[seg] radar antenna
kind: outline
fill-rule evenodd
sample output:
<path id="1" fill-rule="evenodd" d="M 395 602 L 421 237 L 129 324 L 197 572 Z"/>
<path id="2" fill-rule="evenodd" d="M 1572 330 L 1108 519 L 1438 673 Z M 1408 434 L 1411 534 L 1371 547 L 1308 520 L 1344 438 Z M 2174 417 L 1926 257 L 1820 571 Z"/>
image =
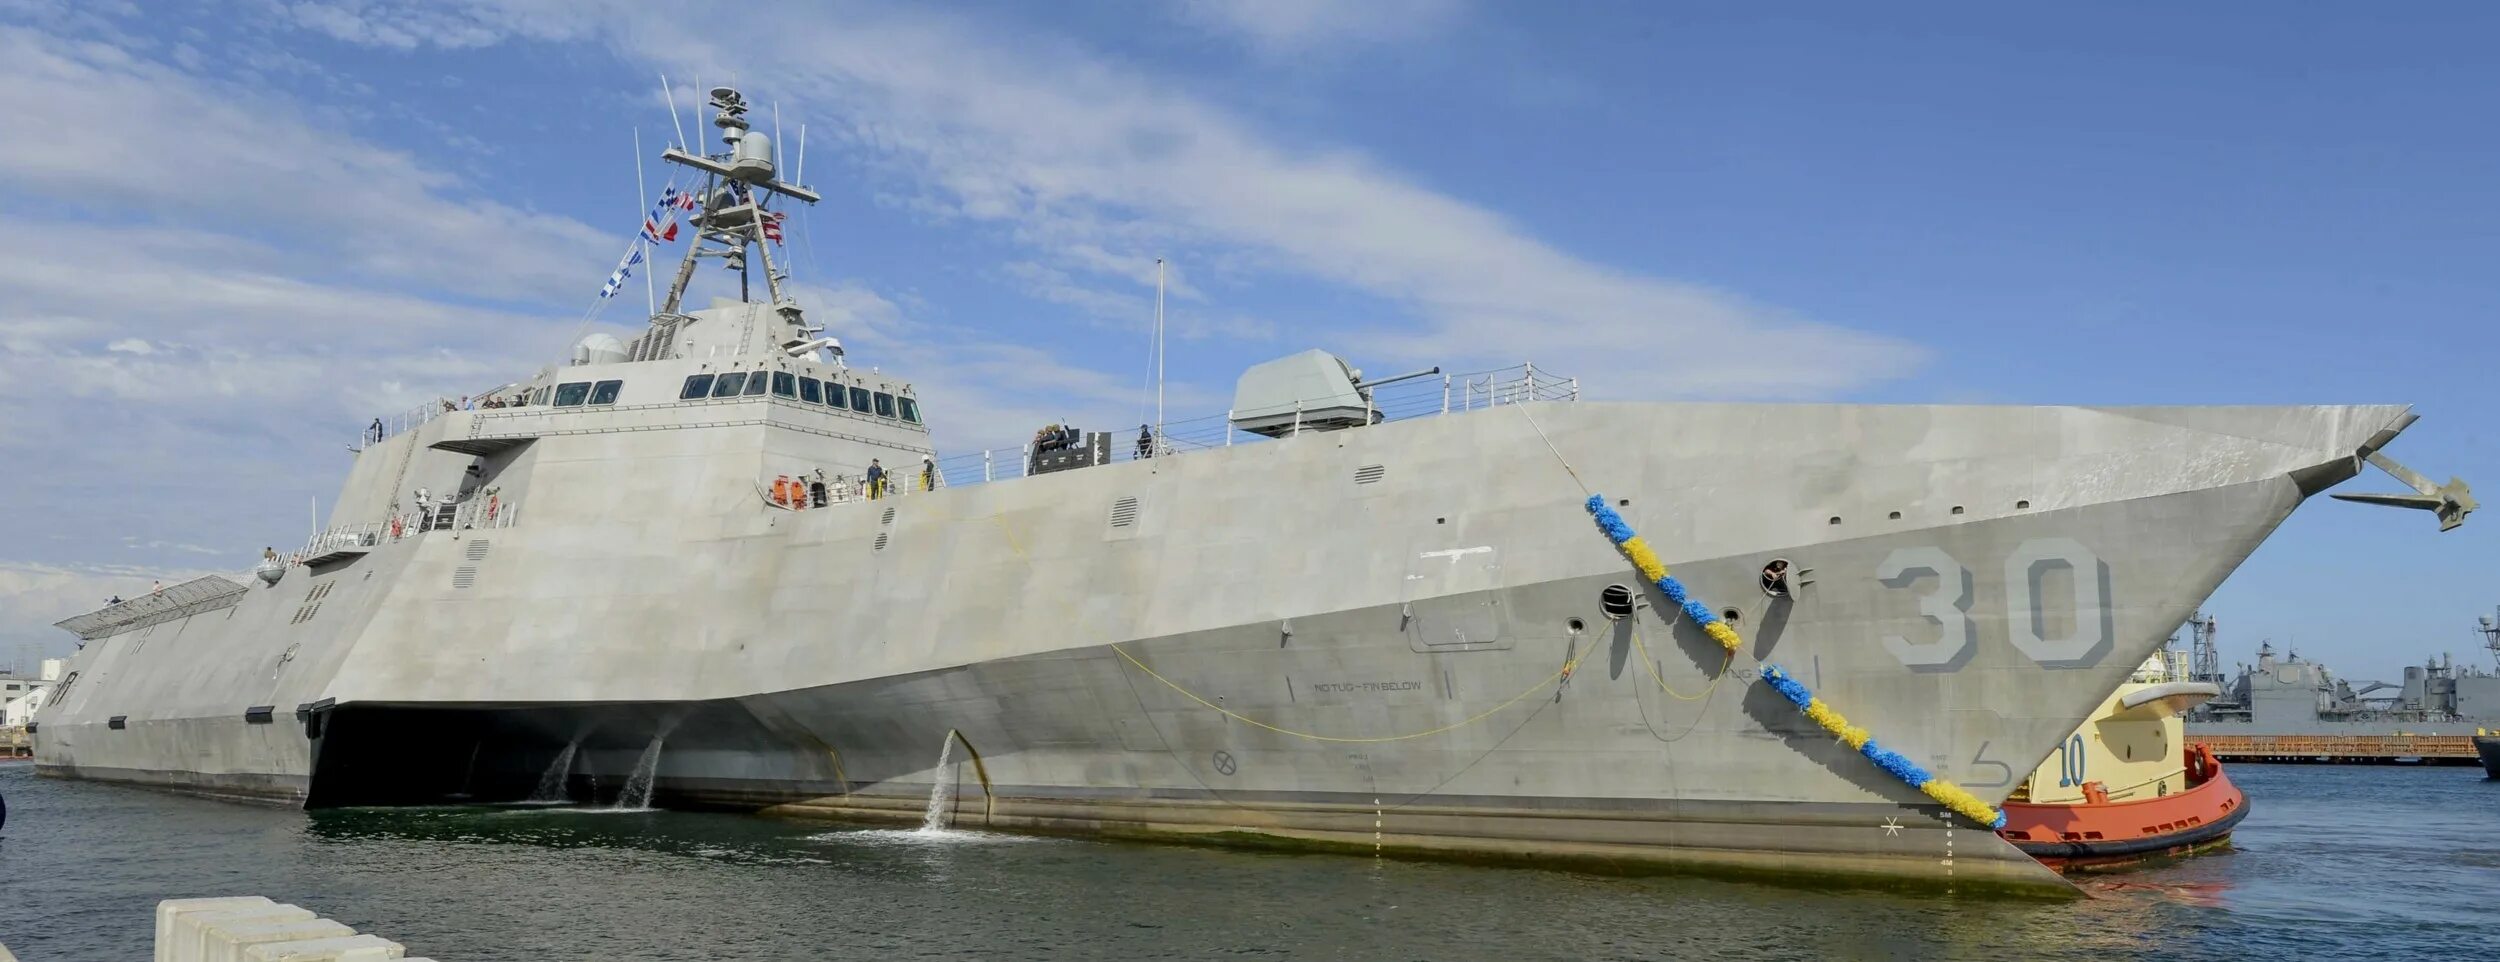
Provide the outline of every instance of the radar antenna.
<path id="1" fill-rule="evenodd" d="M 695 196 L 700 207 L 692 219 L 696 234 L 652 322 L 655 328 L 685 321 L 680 309 L 699 257 L 718 257 L 741 274 L 741 299 L 750 299 L 748 249 L 760 260 L 773 309 L 791 326 L 807 332 L 799 305 L 782 289 L 789 273 L 773 263 L 769 234 L 776 231 L 776 215 L 767 209 L 769 198 L 778 195 L 814 205 L 821 197 L 806 187 L 777 180 L 776 151 L 771 136 L 751 129 L 746 117 L 750 106 L 740 92 L 725 86 L 711 89 L 708 103 L 717 111 L 712 121 L 727 149 L 715 154 L 699 155 L 671 146 L 660 159 L 698 171 L 706 179 Z"/>
<path id="2" fill-rule="evenodd" d="M 2500 606 L 2495 606 L 2495 616 L 2484 616 L 2478 617 L 2475 631 L 2492 655 L 2496 666 L 2500 666 L 2500 620 L 2496 620 L 2496 616 L 2500 616 Z"/>

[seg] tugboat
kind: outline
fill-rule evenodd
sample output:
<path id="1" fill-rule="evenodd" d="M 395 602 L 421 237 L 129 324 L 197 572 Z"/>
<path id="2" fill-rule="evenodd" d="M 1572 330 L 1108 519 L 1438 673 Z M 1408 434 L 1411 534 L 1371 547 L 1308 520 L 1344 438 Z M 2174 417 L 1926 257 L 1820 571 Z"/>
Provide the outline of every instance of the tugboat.
<path id="1" fill-rule="evenodd" d="M 1997 834 L 2050 868 L 2070 873 L 2130 867 L 2151 859 L 2186 855 L 2226 846 L 2231 832 L 2247 813 L 2249 804 L 2207 745 L 2185 741 L 2182 714 L 2220 693 L 2213 683 L 2177 680 L 2160 652 L 2149 659 L 2011 794 L 2002 808 L 2007 821 Z"/>
<path id="2" fill-rule="evenodd" d="M 2478 734 L 2473 741 L 2478 758 L 2488 777 L 2500 780 L 2500 734 Z"/>

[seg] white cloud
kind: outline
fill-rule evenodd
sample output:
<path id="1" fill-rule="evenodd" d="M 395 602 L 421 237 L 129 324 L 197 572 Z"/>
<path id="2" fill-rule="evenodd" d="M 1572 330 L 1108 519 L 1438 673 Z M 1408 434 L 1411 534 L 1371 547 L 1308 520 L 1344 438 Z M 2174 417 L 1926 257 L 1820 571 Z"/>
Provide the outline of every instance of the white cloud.
<path id="1" fill-rule="evenodd" d="M 853 280 L 828 287 L 800 285 L 796 292 L 815 320 L 843 333 L 845 346 L 858 357 L 872 357 L 898 371 L 913 372 L 915 393 L 926 400 L 942 457 L 984 450 L 1016 451 L 1034 429 L 1048 423 L 1115 425 L 1136 421 L 1148 398 L 1142 355 L 1135 373 L 1115 374 L 1067 363 L 1042 349 L 985 339 L 975 332 L 917 320 L 890 299 Z M 1177 410 L 1200 410 L 1222 401 L 1188 386 L 1176 386 L 1167 400 Z"/>
<path id="2" fill-rule="evenodd" d="M 45 135 L 0 138 L 0 172 L 19 196 L 69 197 L 155 220 L 184 217 L 274 228 L 320 242 L 308 245 L 329 270 L 344 266 L 382 277 L 425 279 L 461 278 L 467 293 L 538 298 L 556 290 L 580 290 L 585 276 L 598 277 L 620 241 L 572 220 L 490 201 L 469 185 L 402 152 L 365 143 L 306 117 L 302 108 L 259 91 L 198 76 L 122 47 L 0 26 L 0 117 Z"/>
<path id="3" fill-rule="evenodd" d="M 1187 19 L 1216 32 L 1237 37 L 1257 48 L 1274 53 L 1360 43 L 1409 40 L 1445 29 L 1465 8 L 1465 0 L 1182 0 L 1177 9 Z"/>
<path id="4" fill-rule="evenodd" d="M 75 650 L 76 638 L 52 625 L 57 621 L 102 607 L 113 596 L 128 598 L 144 594 L 156 581 L 171 584 L 204 573 L 187 568 L 120 565 L 61 565 L 0 561 L 0 665 L 21 662 L 20 651 L 29 646 L 41 657 L 63 655 Z"/>
<path id="5" fill-rule="evenodd" d="M 777 29 L 738 36 L 736 46 L 662 27 L 675 15 L 645 7 L 580 8 L 568 22 L 552 7 L 507 0 L 508 26 L 554 37 L 601 29 L 628 54 L 680 75 L 773 77 L 772 96 L 790 110 L 841 120 L 850 147 L 917 185 L 952 217 L 996 224 L 1035 253 L 1016 268 L 1036 295 L 1100 310 L 1127 310 L 1127 303 L 1071 276 L 1088 268 L 1086 250 L 1174 249 L 1177 261 L 1234 259 L 1352 289 L 1403 309 L 1403 319 L 1337 318 L 1312 322 L 1333 346 L 1399 363 L 1507 364 L 1523 358 L 1578 376 L 1596 396 L 1790 397 L 1824 395 L 1904 375 L 1924 359 L 1923 349 L 1892 338 L 1816 323 L 1714 288 L 1577 257 L 1531 234 L 1494 211 L 1426 188 L 1354 150 L 1291 146 L 1167 81 L 1108 64 L 1062 42 L 993 33 L 961 20 L 883 9 L 831 15 L 804 5 L 759 10 Z M 1282 25 L 1308 21 L 1287 8 L 1268 14 Z"/>
<path id="6" fill-rule="evenodd" d="M 0 176 L 17 187 L 0 204 L 0 387 L 0 462 L 41 468 L 0 474 L 0 500 L 13 506 L 7 554 L 58 563 L 216 555 L 238 563 L 302 530 L 306 496 L 329 500 L 344 465 L 343 448 L 361 418 L 500 383 L 561 352 L 575 325 L 569 305 L 542 314 L 477 306 L 470 298 L 503 294 L 526 299 L 582 297 L 618 242 L 569 219 L 481 200 L 469 185 L 406 154 L 359 141 L 297 103 L 150 60 L 147 45 L 79 40 L 111 31 L 81 27 L 64 36 L 0 25 L 0 113 L 46 136 L 0 139 Z M 59 198 L 78 198 L 81 220 L 48 212 Z"/>
<path id="7" fill-rule="evenodd" d="M 501 34 L 461 12 L 420 5 L 358 0 L 336 0 L 325 3 L 302 2 L 285 5 L 284 10 L 297 24 L 347 42 L 406 50 L 426 46 L 457 49 L 489 45 L 500 39 Z"/>

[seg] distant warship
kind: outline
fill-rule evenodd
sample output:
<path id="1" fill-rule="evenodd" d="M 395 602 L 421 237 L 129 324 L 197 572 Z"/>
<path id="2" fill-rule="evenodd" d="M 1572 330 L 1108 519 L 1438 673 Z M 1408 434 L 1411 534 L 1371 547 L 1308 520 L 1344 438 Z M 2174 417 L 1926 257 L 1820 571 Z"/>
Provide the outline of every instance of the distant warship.
<path id="1" fill-rule="evenodd" d="M 2213 638 L 2216 629 L 2211 619 L 2190 619 L 2191 643 L 2198 679 L 2215 683 L 2222 693 L 2187 716 L 2189 737 L 2216 735 L 2475 735 L 2500 727 L 2500 675 L 2471 663 L 2461 665 L 2447 655 L 2404 667 L 2401 682 L 2343 679 L 2327 666 L 2291 651 L 2278 655 L 2271 642 L 2261 642 L 2254 664 L 2241 664 L 2236 674 L 2228 677 L 2221 672 Z M 2475 626 L 2485 648 L 2500 658 L 2500 629 L 2488 615 Z"/>
<path id="2" fill-rule="evenodd" d="M 1771 663 L 1910 762 L 1995 804 L 2048 757 L 2300 502 L 2354 475 L 2415 418 L 2405 407 L 2065 407 L 1581 402 L 1577 383 L 1537 370 L 1371 382 L 1334 355 L 1311 351 L 1249 368 L 1224 419 L 1138 446 L 1057 432 L 1036 450 L 935 458 L 927 421 L 951 416 L 903 371 L 856 367 L 802 311 L 773 262 L 774 203 L 817 199 L 778 175 L 737 91 L 712 92 L 725 150 L 662 155 L 703 178 L 688 200 L 695 237 L 648 328 L 629 341 L 593 334 L 561 365 L 487 395 L 485 405 L 388 420 L 364 435 L 326 529 L 301 551 L 240 579 L 208 577 L 63 622 L 84 644 L 36 728 L 41 772 L 315 806 L 617 794 L 631 780 L 658 805 L 918 820 L 934 786 L 964 785 L 949 806 L 958 825 L 1394 853 L 1606 863 L 1776 876 L 2066 888 L 2055 872 L 1953 815 L 1816 724 L 1763 678 Z M 1598 505 L 1619 513 L 1670 564 L 1693 603 L 1669 603 L 1590 522 Z M 709 257 L 764 280 L 764 298 L 682 309 L 696 264 Z M 2411 497 L 2452 523 L 2471 507 L 2459 484 Z M 1696 622 L 1695 611 L 1742 634 L 1732 657 Z M 1670 344 L 1624 344 L 1672 376 Z"/>

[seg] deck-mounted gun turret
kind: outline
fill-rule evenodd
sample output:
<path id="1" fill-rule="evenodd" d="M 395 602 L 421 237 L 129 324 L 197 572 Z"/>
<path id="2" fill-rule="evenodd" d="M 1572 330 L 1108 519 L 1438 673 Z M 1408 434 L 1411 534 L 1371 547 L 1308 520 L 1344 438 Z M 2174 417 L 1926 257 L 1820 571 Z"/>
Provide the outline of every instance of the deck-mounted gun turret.
<path id="1" fill-rule="evenodd" d="M 1362 381 L 1362 372 L 1330 352 L 1314 349 L 1252 366 L 1239 378 L 1229 423 L 1238 430 L 1273 438 L 1309 431 L 1336 430 L 1379 423 L 1384 418 L 1371 399 L 1374 387 L 1441 373 L 1439 367 L 1372 381 Z"/>

